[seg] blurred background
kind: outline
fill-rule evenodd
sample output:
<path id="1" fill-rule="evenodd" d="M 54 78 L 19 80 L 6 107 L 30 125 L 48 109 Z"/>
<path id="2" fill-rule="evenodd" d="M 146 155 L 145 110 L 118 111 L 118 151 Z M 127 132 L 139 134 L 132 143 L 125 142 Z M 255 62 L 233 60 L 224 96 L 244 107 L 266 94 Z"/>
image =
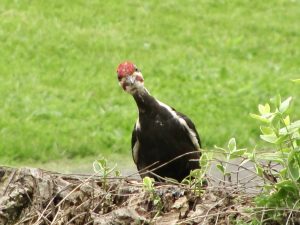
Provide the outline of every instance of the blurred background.
<path id="1" fill-rule="evenodd" d="M 131 96 L 122 91 L 116 79 L 116 66 L 124 60 L 131 60 L 140 68 L 144 76 L 147 89 L 159 100 L 188 115 L 194 122 L 201 136 L 204 148 L 212 149 L 214 145 L 224 146 L 231 137 L 236 137 L 239 147 L 264 148 L 259 140 L 259 123 L 248 116 L 250 112 L 257 113 L 257 104 L 268 102 L 269 98 L 279 93 L 285 98 L 294 95 L 293 115 L 300 115 L 300 90 L 290 79 L 300 78 L 300 1 L 296 0 L 259 1 L 215 0 L 191 0 L 183 1 L 165 0 L 141 1 L 137 0 L 121 1 L 101 1 L 97 0 L 79 1 L 1 0 L 0 8 L 0 164 L 16 166 L 35 166 L 62 171 L 82 171 L 91 169 L 93 160 L 103 156 L 128 168 L 134 167 L 130 147 L 131 131 L 137 117 L 137 109 Z"/>

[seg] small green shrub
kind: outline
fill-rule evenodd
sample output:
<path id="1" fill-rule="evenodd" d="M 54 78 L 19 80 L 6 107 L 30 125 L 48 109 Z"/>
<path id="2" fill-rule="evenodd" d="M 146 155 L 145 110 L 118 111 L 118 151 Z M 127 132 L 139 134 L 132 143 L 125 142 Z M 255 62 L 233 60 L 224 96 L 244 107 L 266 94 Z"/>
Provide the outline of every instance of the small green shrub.
<path id="1" fill-rule="evenodd" d="M 261 122 L 260 128 L 261 132 L 260 138 L 264 141 L 270 144 L 270 150 L 264 152 L 255 150 L 256 148 L 248 150 L 244 148 L 238 149 L 235 138 L 231 138 L 228 143 L 227 148 L 223 148 L 215 146 L 217 152 L 208 154 L 204 151 L 200 161 L 201 166 L 201 170 L 192 171 L 190 175 L 182 182 L 191 185 L 198 183 L 202 184 L 206 173 L 210 165 L 210 161 L 220 155 L 224 157 L 223 161 L 219 160 L 216 166 L 223 175 L 225 180 L 231 181 L 232 172 L 228 169 L 231 159 L 242 158 L 243 160 L 239 166 L 250 161 L 254 164 L 256 174 L 264 180 L 264 184 L 262 188 L 262 192 L 255 198 L 254 207 L 250 208 L 252 215 L 257 214 L 249 221 L 238 220 L 236 224 L 266 224 L 266 221 L 272 221 L 277 224 L 289 224 L 295 218 L 299 218 L 300 200 L 300 120 L 293 120 L 290 114 L 293 97 L 289 97 L 282 101 L 280 94 L 271 99 L 269 103 L 258 105 L 258 114 L 250 114 L 251 117 Z M 196 177 L 196 182 L 192 183 L 191 177 Z M 300 78 L 292 81 L 300 84 Z M 201 188 L 198 187 L 197 192 L 201 193 Z"/>
<path id="2" fill-rule="evenodd" d="M 93 167 L 94 171 L 101 176 L 102 176 L 103 180 L 102 185 L 105 190 L 109 189 L 108 188 L 108 178 L 114 171 L 114 175 L 117 177 L 119 177 L 121 174 L 119 170 L 115 170 L 117 166 L 116 163 L 112 168 L 108 166 L 107 161 L 105 158 L 103 158 L 95 161 L 94 160 Z"/>
<path id="3" fill-rule="evenodd" d="M 234 159 L 239 158 L 245 153 L 247 149 L 244 148 L 240 149 L 237 148 L 236 142 L 235 138 L 231 138 L 228 143 L 227 148 L 223 148 L 215 146 L 216 149 L 220 151 L 218 153 L 222 155 L 225 159 L 225 161 L 223 162 L 219 162 L 216 166 L 221 172 L 223 174 L 224 178 L 225 181 L 226 177 L 230 182 L 231 178 L 231 173 L 228 171 L 227 170 L 228 165 L 230 160 Z"/>
<path id="4" fill-rule="evenodd" d="M 155 190 L 154 185 L 154 179 L 146 176 L 146 177 L 143 178 L 143 187 L 145 192 L 149 193 L 150 199 L 153 203 L 153 204 L 157 211 L 156 216 L 155 214 L 154 218 L 160 214 L 163 208 L 163 204 L 160 196 L 159 195 Z"/>
<path id="5" fill-rule="evenodd" d="M 199 161 L 200 165 L 200 169 L 191 170 L 190 175 L 183 179 L 181 183 L 189 186 L 189 187 L 196 195 L 200 196 L 203 190 L 202 189 L 203 187 L 206 183 L 207 182 L 205 178 L 208 170 L 210 167 L 213 155 L 213 153 L 211 152 L 203 151 L 202 150 L 200 159 Z"/>
<path id="6" fill-rule="evenodd" d="M 269 101 L 271 102 L 258 106 L 259 114 L 249 114 L 255 119 L 261 122 L 260 128 L 261 132 L 260 138 L 273 146 L 274 150 L 264 153 L 257 153 L 255 149 L 250 152 L 246 152 L 244 155 L 254 162 L 257 174 L 265 179 L 266 183 L 263 187 L 263 192 L 256 199 L 256 203 L 257 207 L 261 207 L 274 209 L 263 213 L 262 218 L 271 218 L 275 221 L 281 221 L 285 218 L 291 219 L 293 215 L 292 210 L 299 209 L 300 207 L 300 133 L 300 120 L 291 120 L 290 110 L 292 101 L 292 96 L 282 101 L 280 95 L 279 95 Z M 300 79 L 294 80 L 294 81 L 299 83 Z M 273 166 L 276 162 L 276 168 Z M 268 165 L 267 169 L 264 165 Z"/>

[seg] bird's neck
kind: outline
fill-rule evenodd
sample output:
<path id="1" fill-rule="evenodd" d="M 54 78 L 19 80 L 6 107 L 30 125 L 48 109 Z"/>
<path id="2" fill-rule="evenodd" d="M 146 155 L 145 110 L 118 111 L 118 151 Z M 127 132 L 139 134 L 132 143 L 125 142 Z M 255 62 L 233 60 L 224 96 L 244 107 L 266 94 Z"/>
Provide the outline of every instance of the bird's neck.
<path id="1" fill-rule="evenodd" d="M 150 95 L 150 94 L 147 89 L 143 87 L 144 88 L 140 88 L 139 90 L 132 94 L 138 107 L 139 113 L 141 114 L 146 113 L 150 113 L 155 109 L 158 104 L 158 103 L 154 97 Z"/>

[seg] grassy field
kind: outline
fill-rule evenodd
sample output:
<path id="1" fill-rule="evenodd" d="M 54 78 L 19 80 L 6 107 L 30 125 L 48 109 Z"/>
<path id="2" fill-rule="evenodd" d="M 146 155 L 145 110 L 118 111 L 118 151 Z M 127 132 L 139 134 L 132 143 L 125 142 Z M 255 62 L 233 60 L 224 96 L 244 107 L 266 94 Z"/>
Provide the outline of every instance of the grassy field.
<path id="1" fill-rule="evenodd" d="M 59 159 L 94 157 L 113 153 L 130 155 L 130 144 L 131 130 L 138 114 L 133 99 L 118 86 L 115 70 L 120 62 L 129 59 L 136 63 L 143 72 L 146 86 L 155 97 L 190 116 L 197 126 L 205 148 L 211 148 L 215 145 L 224 145 L 230 137 L 235 136 L 240 146 L 253 146 L 258 144 L 259 124 L 249 117 L 249 112 L 257 112 L 257 104 L 266 102 L 272 96 L 280 92 L 283 97 L 291 95 L 295 97 L 294 114 L 300 116 L 300 92 L 298 87 L 288 80 L 300 77 L 300 2 L 296 0 L 258 1 L 222 1 L 175 1 L 171 0 L 159 1 L 97 1 L 24 0 L 20 1 L 2 0 L 0 7 L 0 163 L 14 164 L 24 161 L 33 161 L 44 162 Z"/>

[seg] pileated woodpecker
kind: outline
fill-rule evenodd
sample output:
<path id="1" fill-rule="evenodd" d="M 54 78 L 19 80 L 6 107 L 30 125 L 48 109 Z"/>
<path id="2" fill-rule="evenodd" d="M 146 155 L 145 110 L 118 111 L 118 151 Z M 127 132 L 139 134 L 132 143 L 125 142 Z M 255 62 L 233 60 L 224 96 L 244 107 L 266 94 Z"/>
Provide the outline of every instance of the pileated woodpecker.
<path id="1" fill-rule="evenodd" d="M 132 95 L 138 107 L 138 118 L 133 129 L 131 143 L 133 159 L 142 177 L 148 176 L 153 177 L 156 181 L 160 181 L 162 177 L 167 177 L 175 179 L 180 182 L 189 175 L 191 170 L 199 168 L 199 161 L 201 144 L 200 139 L 194 124 L 187 116 L 179 112 L 167 105 L 155 99 L 144 86 L 144 80 L 141 71 L 132 63 L 127 61 L 118 65 L 117 74 L 119 83 L 123 90 Z"/>

